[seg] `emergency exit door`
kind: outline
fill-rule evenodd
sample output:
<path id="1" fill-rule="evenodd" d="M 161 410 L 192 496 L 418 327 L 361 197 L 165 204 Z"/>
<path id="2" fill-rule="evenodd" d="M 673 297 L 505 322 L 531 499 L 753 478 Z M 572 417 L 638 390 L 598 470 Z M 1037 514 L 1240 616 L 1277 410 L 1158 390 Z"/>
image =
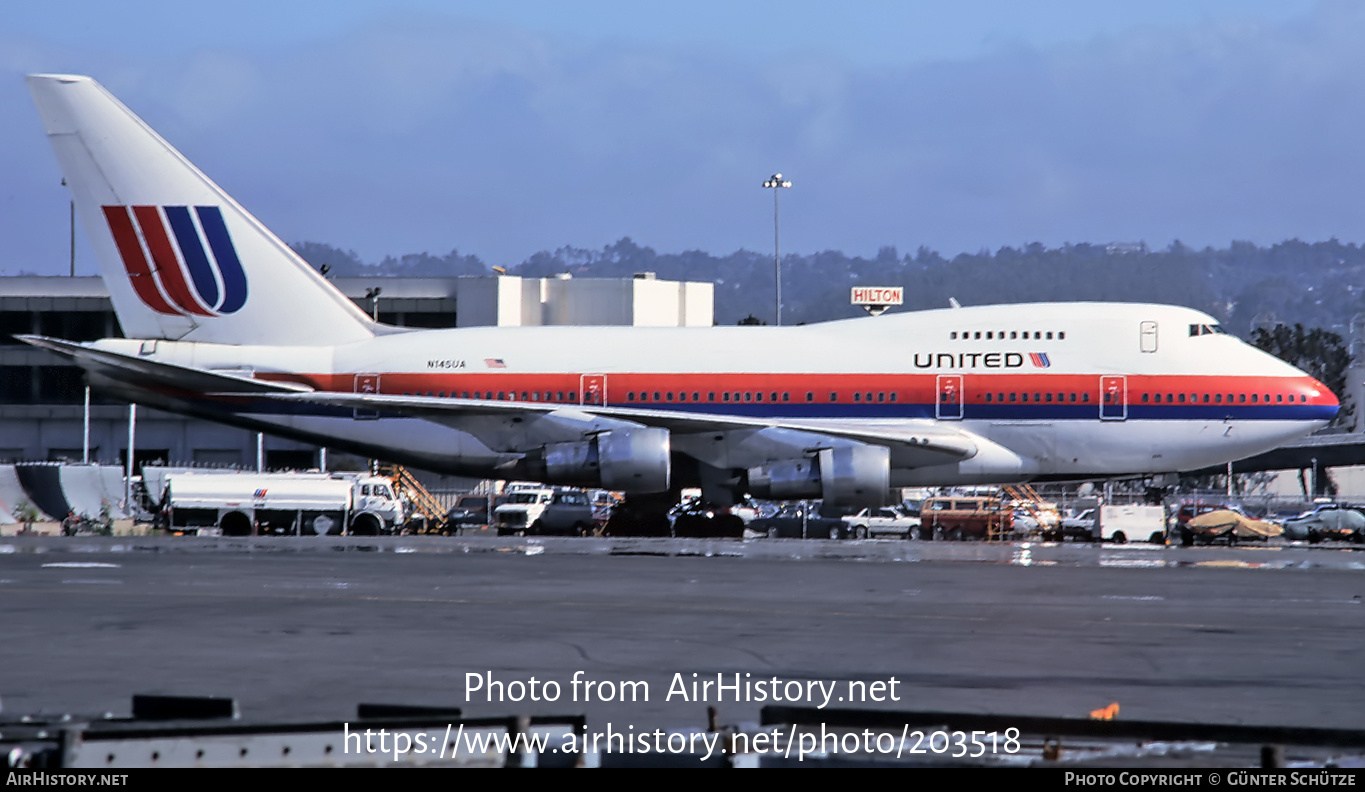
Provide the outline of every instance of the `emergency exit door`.
<path id="1" fill-rule="evenodd" d="M 586 374 L 581 376 L 580 403 L 586 405 L 606 405 L 606 375 L 598 374 Z"/>
<path id="2" fill-rule="evenodd" d="M 1105 420 L 1126 420 L 1126 376 L 1102 376 L 1100 384 L 1100 419 Z"/>
<path id="3" fill-rule="evenodd" d="M 937 375 L 937 391 L 936 418 L 950 420 L 962 419 L 963 415 L 963 375 L 953 374 L 951 375 Z"/>
<path id="4" fill-rule="evenodd" d="M 380 394 L 380 374 L 357 374 L 354 378 L 354 394 Z M 378 419 L 379 413 L 375 410 L 358 408 L 353 410 L 353 419 L 360 420 Z"/>

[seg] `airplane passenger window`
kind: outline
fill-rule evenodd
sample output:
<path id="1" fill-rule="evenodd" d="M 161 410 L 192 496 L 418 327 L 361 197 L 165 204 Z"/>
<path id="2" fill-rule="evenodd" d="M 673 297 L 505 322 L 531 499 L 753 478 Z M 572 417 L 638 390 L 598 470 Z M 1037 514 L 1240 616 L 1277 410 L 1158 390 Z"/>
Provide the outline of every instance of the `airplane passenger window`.
<path id="1" fill-rule="evenodd" d="M 1021 394 L 1021 402 L 1025 402 L 1026 404 L 1029 400 L 1028 395 L 1026 392 Z"/>
<path id="2" fill-rule="evenodd" d="M 729 402 L 730 400 L 730 393 L 728 392 L 724 392 L 723 395 L 723 401 L 725 402 Z"/>
<path id="3" fill-rule="evenodd" d="M 1084 392 L 1081 396 L 1082 403 L 1089 403 L 1089 394 Z"/>
<path id="4" fill-rule="evenodd" d="M 506 393 L 504 392 L 498 392 L 498 394 L 497 398 L 500 400 L 506 400 Z"/>
<path id="5" fill-rule="evenodd" d="M 992 394 L 990 393 L 986 393 L 984 397 L 985 402 L 989 403 L 992 402 Z"/>
<path id="6" fill-rule="evenodd" d="M 1144 404 L 1149 402 L 1149 394 L 1145 393 L 1142 394 L 1142 398 L 1141 400 Z"/>
<path id="7" fill-rule="evenodd" d="M 1269 394 L 1265 394 L 1264 400 L 1265 404 L 1270 402 L 1270 396 Z"/>
<path id="8" fill-rule="evenodd" d="M 1253 403 L 1257 403 L 1258 399 L 1258 395 L 1254 393 L 1252 394 L 1251 395 L 1251 402 Z"/>
<path id="9" fill-rule="evenodd" d="M 744 402 L 748 402 L 752 401 L 752 392 L 744 392 L 743 396 Z"/>
<path id="10" fill-rule="evenodd" d="M 785 402 L 789 402 L 789 393 L 787 392 L 783 392 L 782 395 L 782 401 Z"/>
<path id="11" fill-rule="evenodd" d="M 1182 393 L 1178 395 L 1178 399 L 1179 403 L 1185 403 L 1186 399 L 1185 395 L 1186 394 Z"/>
<path id="12" fill-rule="evenodd" d="M 806 395 L 806 401 L 809 402 L 813 402 L 813 392 L 807 392 Z"/>
<path id="13" fill-rule="evenodd" d="M 673 392 L 666 392 L 665 395 L 667 401 L 672 402 L 673 400 L 673 396 L 674 396 Z"/>
<path id="14" fill-rule="evenodd" d="M 714 402 L 716 401 L 715 394 L 714 392 L 708 392 L 708 401 L 710 402 Z"/>
<path id="15" fill-rule="evenodd" d="M 880 391 L 877 395 L 877 402 L 885 402 L 885 393 Z"/>
<path id="16" fill-rule="evenodd" d="M 1016 402 L 1016 393 L 1012 391 L 1009 395 L 1009 400 L 1011 403 Z"/>
<path id="17" fill-rule="evenodd" d="M 987 331 L 986 336 L 988 340 L 992 339 L 993 335 L 992 331 Z"/>
<path id="18" fill-rule="evenodd" d="M 700 401 L 699 395 L 700 396 L 699 392 L 693 392 L 692 395 L 692 401 L 695 402 Z"/>
<path id="19" fill-rule="evenodd" d="M 1064 340 L 1065 338 L 1065 332 L 1063 331 L 1059 331 L 1058 334 L 1058 340 Z"/>
<path id="20" fill-rule="evenodd" d="M 1283 395 L 1281 394 L 1276 394 L 1276 403 L 1281 403 L 1283 400 Z"/>
<path id="21" fill-rule="evenodd" d="M 1202 397 L 1202 402 L 1206 404 L 1209 403 L 1209 394 L 1205 393 Z"/>
<path id="22" fill-rule="evenodd" d="M 1035 393 L 1034 396 L 1034 402 L 1037 403 L 1041 401 L 1039 393 Z"/>
<path id="23" fill-rule="evenodd" d="M 854 392 L 853 398 L 855 402 L 860 402 L 861 400 L 861 393 L 859 392 Z"/>
<path id="24" fill-rule="evenodd" d="M 1052 403 L 1052 395 L 1049 391 L 1046 395 L 1045 401 L 1048 403 Z"/>
<path id="25" fill-rule="evenodd" d="M 654 392 L 653 395 L 653 401 L 657 402 L 661 400 L 661 396 L 660 392 Z"/>
<path id="26" fill-rule="evenodd" d="M 1046 339 L 1048 340 L 1052 340 L 1053 336 L 1053 332 L 1049 331 L 1046 334 Z"/>
<path id="27" fill-rule="evenodd" d="M 890 401 L 892 402 L 896 402 L 897 400 L 897 393 L 893 391 L 890 395 Z"/>
<path id="28" fill-rule="evenodd" d="M 521 400 L 523 401 L 527 401 L 529 400 L 527 392 L 522 392 L 521 396 Z"/>
<path id="29" fill-rule="evenodd" d="M 1037 340 L 1041 340 L 1041 331 L 1035 331 L 1034 334 L 1034 339 Z"/>
<path id="30" fill-rule="evenodd" d="M 1072 404 L 1076 402 L 1076 393 L 1072 391 L 1069 395 L 1069 400 Z"/>
<path id="31" fill-rule="evenodd" d="M 977 341 L 978 340 L 982 337 L 980 331 L 978 331 L 974 333 L 974 337 Z"/>
<path id="32" fill-rule="evenodd" d="M 763 401 L 763 392 L 756 392 L 754 395 L 754 401 L 759 402 Z M 747 401 L 747 395 L 746 398 Z"/>
<path id="33" fill-rule="evenodd" d="M 1238 403 L 1246 403 L 1247 397 L 1246 393 L 1239 393 L 1238 396 Z"/>
<path id="34" fill-rule="evenodd" d="M 1017 331 L 1011 331 L 1010 334 L 1010 339 L 1012 340 L 1016 339 L 1017 335 Z"/>
<path id="35" fill-rule="evenodd" d="M 837 396 L 837 392 L 831 392 L 829 400 L 831 402 L 837 402 L 838 398 Z"/>
<path id="36" fill-rule="evenodd" d="M 627 397 L 627 401 L 631 402 L 635 401 L 635 392 L 631 391 L 633 392 L 628 392 Z"/>
<path id="37" fill-rule="evenodd" d="M 950 340 L 956 340 L 957 338 L 957 333 L 956 331 L 952 331 L 951 333 L 950 331 Z"/>
<path id="38" fill-rule="evenodd" d="M 867 391 L 866 396 L 866 401 L 871 402 L 872 400 L 872 393 Z"/>

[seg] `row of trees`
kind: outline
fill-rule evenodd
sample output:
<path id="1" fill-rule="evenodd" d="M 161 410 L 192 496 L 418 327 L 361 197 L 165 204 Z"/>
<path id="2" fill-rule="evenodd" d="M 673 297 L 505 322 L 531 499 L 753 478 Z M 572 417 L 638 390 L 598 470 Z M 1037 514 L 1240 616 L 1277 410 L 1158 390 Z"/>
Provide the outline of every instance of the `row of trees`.
<path id="1" fill-rule="evenodd" d="M 1365 248 L 1332 240 L 1313 244 L 1292 240 L 1266 248 L 1238 241 L 1227 247 L 1196 250 L 1176 242 L 1157 252 L 1138 246 L 1067 245 L 1050 249 L 1038 243 L 946 257 L 923 246 L 912 255 L 885 246 L 871 259 L 833 251 L 783 256 L 784 320 L 794 323 L 860 316 L 860 310 L 849 305 L 849 287 L 856 285 L 904 286 L 907 310 L 947 306 L 950 297 L 966 305 L 1061 300 L 1126 300 L 1185 305 L 1215 315 L 1229 331 L 1249 339 L 1255 326 L 1287 321 L 1343 332 L 1358 312 L 1365 285 Z M 772 320 L 773 267 L 770 254 L 744 250 L 721 256 L 697 250 L 663 254 L 625 238 L 597 250 L 566 247 L 534 254 L 509 272 L 537 278 L 568 272 L 581 277 L 627 277 L 639 271 L 655 271 L 661 278 L 706 281 L 716 283 L 716 320 L 730 325 L 751 314 L 762 320 Z M 294 248 L 314 266 L 327 265 L 335 276 L 449 276 L 489 274 L 490 270 L 477 256 L 453 251 L 445 255 L 409 254 L 367 264 L 351 253 L 318 243 L 301 243 Z"/>

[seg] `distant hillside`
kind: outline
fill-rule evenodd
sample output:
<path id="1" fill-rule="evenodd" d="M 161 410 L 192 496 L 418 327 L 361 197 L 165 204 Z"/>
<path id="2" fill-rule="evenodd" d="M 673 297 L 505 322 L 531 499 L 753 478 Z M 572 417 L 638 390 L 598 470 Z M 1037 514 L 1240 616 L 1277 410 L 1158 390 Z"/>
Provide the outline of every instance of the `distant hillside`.
<path id="1" fill-rule="evenodd" d="M 1080 244 L 1051 249 L 1038 244 L 946 257 L 926 248 L 902 256 L 895 248 L 884 248 L 873 258 L 851 257 L 838 251 L 783 255 L 784 323 L 813 322 L 861 315 L 861 310 L 848 305 L 851 285 L 905 286 L 905 310 L 947 306 L 950 296 L 964 305 L 1069 300 L 1139 301 L 1185 305 L 1213 314 L 1233 333 L 1248 338 L 1256 317 L 1344 331 L 1354 314 L 1365 311 L 1365 249 L 1336 241 L 1309 243 L 1292 240 L 1265 248 L 1238 241 L 1226 248 L 1195 250 L 1176 242 L 1161 251 L 1148 251 L 1144 245 L 1107 246 Z M 600 250 L 568 248 L 534 254 L 510 272 L 535 278 L 569 272 L 581 277 L 626 277 L 649 270 L 666 279 L 711 281 L 716 284 L 716 321 L 731 325 L 750 314 L 770 323 L 773 315 L 773 264 L 771 254 L 742 250 L 720 257 L 701 251 L 662 254 L 625 238 Z M 444 257 L 416 253 L 369 264 L 354 255 L 320 243 L 301 243 L 293 248 L 314 266 L 329 265 L 333 274 L 344 276 L 445 276 L 490 274 L 478 257 L 453 251 Z"/>

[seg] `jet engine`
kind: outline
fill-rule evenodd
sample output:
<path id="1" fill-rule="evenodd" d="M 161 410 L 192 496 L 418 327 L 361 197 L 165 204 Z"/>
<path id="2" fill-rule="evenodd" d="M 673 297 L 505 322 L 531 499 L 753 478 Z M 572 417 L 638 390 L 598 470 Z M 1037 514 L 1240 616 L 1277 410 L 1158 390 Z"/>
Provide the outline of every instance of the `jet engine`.
<path id="1" fill-rule="evenodd" d="M 814 456 L 790 460 L 781 460 L 748 469 L 749 492 L 755 497 L 769 499 L 823 498 L 826 503 L 834 505 L 875 507 L 885 505 L 890 489 L 890 453 L 887 447 L 867 445 L 850 445 L 819 450 Z"/>
<path id="2" fill-rule="evenodd" d="M 543 460 L 527 460 L 532 466 L 537 461 L 542 463 L 546 482 L 573 483 L 633 493 L 651 493 L 668 491 L 670 484 L 670 436 L 666 429 L 640 427 L 610 430 L 598 433 L 585 441 L 554 443 L 543 447 Z"/>

